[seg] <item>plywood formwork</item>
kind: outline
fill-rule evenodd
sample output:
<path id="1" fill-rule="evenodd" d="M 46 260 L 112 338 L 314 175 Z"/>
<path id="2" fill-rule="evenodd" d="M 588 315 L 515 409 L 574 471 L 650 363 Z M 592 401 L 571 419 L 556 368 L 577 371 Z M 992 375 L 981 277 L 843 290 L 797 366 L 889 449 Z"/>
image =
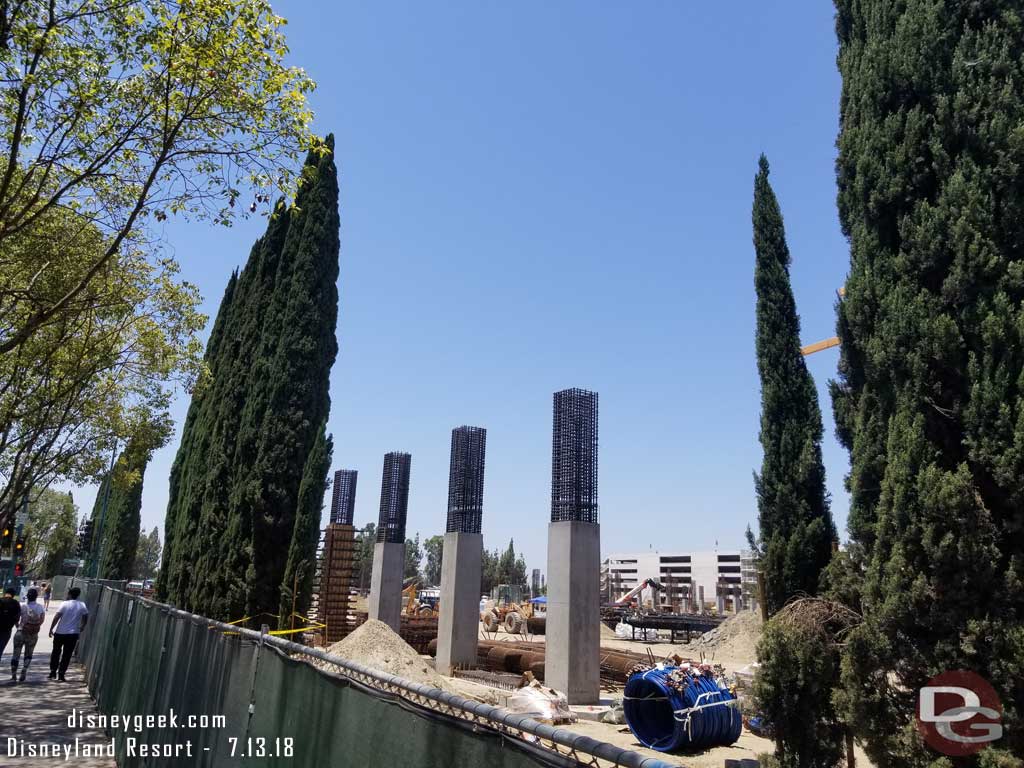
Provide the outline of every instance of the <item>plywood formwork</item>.
<path id="1" fill-rule="evenodd" d="M 317 599 L 317 620 L 325 625 L 325 638 L 328 645 L 344 638 L 355 626 L 351 593 L 354 579 L 355 539 L 353 525 L 331 523 L 325 531 L 323 555 Z"/>

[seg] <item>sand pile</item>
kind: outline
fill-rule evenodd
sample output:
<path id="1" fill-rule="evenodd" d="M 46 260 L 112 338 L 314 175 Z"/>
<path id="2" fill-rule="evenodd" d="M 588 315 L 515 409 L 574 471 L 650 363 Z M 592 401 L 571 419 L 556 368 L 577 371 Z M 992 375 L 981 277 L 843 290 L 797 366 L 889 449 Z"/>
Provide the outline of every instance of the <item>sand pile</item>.
<path id="1" fill-rule="evenodd" d="M 329 653 L 353 662 L 421 684 L 447 689 L 446 681 L 410 646 L 386 624 L 377 620 L 369 619 L 345 638 L 324 649 Z M 336 672 L 340 671 L 337 666 L 320 660 L 313 660 L 316 667 L 329 671 Z"/>
<path id="2" fill-rule="evenodd" d="M 602 621 L 600 624 L 600 638 L 604 639 L 608 639 L 612 640 L 617 639 L 614 630 L 609 627 Z"/>
<path id="3" fill-rule="evenodd" d="M 729 618 L 716 628 L 681 647 L 692 657 L 698 657 L 702 651 L 706 657 L 714 656 L 715 661 L 725 661 L 734 664 L 747 664 L 756 660 L 756 646 L 761 634 L 762 622 L 760 613 L 755 611 L 744 611 Z"/>

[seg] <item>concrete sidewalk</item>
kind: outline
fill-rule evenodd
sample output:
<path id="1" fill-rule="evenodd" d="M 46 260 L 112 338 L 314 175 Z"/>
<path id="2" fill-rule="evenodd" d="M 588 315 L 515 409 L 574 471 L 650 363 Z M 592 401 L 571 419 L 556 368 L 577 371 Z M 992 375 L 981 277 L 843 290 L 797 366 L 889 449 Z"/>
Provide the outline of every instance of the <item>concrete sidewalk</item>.
<path id="1" fill-rule="evenodd" d="M 84 747 L 110 743 L 110 738 L 98 729 L 70 728 L 67 720 L 74 710 L 84 714 L 96 714 L 96 708 L 85 685 L 83 667 L 74 660 L 67 671 L 67 682 L 48 680 L 52 640 L 48 637 L 49 627 L 61 603 L 52 600 L 24 683 L 10 682 L 10 666 L 13 648 L 13 635 L 0 660 L 0 717 L 3 723 L 3 738 L 0 742 L 0 764 L 28 768 L 53 768 L 55 761 L 63 759 L 52 756 L 54 748 L 71 748 L 71 756 L 67 763 L 78 768 L 116 768 L 113 758 L 76 756 L 76 742 L 80 750 Z M 52 749 L 48 756 L 27 756 L 30 748 L 39 749 L 45 745 Z M 14 752 L 9 751 L 8 737 L 18 739 Z"/>

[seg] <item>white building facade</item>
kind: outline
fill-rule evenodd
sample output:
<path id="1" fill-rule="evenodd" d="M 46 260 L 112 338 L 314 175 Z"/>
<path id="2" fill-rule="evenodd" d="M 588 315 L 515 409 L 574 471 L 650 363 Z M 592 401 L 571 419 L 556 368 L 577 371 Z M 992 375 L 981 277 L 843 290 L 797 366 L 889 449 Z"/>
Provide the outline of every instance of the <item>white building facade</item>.
<path id="1" fill-rule="evenodd" d="M 662 585 L 662 591 L 645 590 L 641 597 L 645 607 L 669 610 L 697 610 L 702 588 L 705 607 L 717 607 L 719 594 L 725 589 L 729 592 L 727 609 L 750 608 L 756 591 L 756 574 L 752 553 L 740 550 L 720 550 L 708 552 L 647 552 L 611 554 L 603 560 L 601 571 L 602 598 L 608 602 L 617 600 L 647 579 L 652 579 Z"/>

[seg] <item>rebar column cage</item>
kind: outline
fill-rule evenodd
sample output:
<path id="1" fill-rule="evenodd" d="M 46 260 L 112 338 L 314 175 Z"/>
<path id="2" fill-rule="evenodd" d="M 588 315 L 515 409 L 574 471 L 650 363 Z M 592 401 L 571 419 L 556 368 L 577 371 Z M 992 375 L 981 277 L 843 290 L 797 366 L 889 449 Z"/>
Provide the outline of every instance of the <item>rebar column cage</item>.
<path id="1" fill-rule="evenodd" d="M 354 507 L 358 474 L 357 470 L 347 470 L 343 469 L 335 472 L 330 521 L 332 524 L 352 525 L 354 517 Z"/>
<path id="2" fill-rule="evenodd" d="M 452 430 L 448 505 L 446 532 L 481 533 L 481 528 L 486 444 L 486 429 L 480 427 L 462 426 Z"/>
<path id="3" fill-rule="evenodd" d="M 573 388 L 554 393 L 553 410 L 551 522 L 568 521 L 598 523 L 598 393 Z"/>
<path id="4" fill-rule="evenodd" d="M 411 460 L 411 454 L 398 452 L 386 453 L 384 459 L 377 537 L 377 542 L 398 543 L 405 542 Z"/>

